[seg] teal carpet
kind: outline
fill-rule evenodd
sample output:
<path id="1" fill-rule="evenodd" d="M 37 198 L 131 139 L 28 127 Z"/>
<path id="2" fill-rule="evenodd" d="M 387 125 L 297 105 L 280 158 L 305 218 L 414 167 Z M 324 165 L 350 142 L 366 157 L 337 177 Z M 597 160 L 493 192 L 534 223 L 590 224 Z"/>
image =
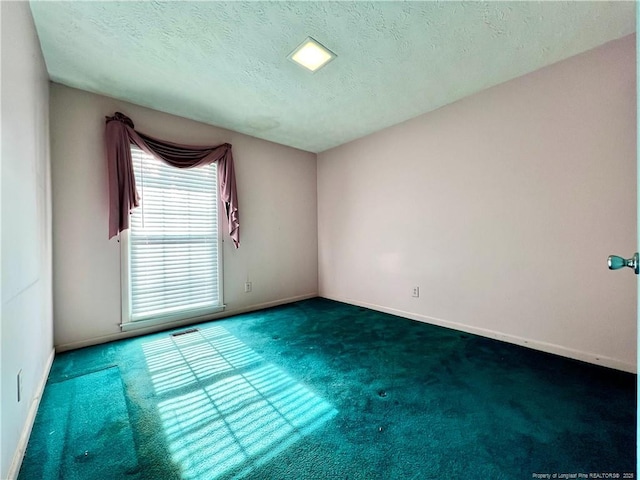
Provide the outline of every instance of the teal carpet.
<path id="1" fill-rule="evenodd" d="M 315 299 L 196 326 L 198 331 L 172 336 L 181 329 L 60 354 L 55 359 L 21 469 L 20 479 L 368 479 L 531 479 L 535 474 L 630 473 L 635 474 L 636 376 L 328 300 Z"/>
<path id="2" fill-rule="evenodd" d="M 49 381 L 46 390 L 47 399 L 38 413 L 34 428 L 40 439 L 29 444 L 29 456 L 37 461 L 24 462 L 21 474 L 23 478 L 60 478 L 78 480 L 90 478 L 139 478 L 136 474 L 138 466 L 121 377 L 117 367 L 110 367 L 91 373 L 87 373 L 59 382 Z"/>

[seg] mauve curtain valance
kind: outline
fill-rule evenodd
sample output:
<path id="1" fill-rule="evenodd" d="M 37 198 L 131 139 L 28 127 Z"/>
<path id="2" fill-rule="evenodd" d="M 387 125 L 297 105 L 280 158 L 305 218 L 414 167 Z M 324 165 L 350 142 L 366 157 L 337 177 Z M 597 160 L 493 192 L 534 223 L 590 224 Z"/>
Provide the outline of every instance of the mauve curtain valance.
<path id="1" fill-rule="evenodd" d="M 172 166 L 179 168 L 191 168 L 217 162 L 217 173 L 220 199 L 224 206 L 229 234 L 236 248 L 239 246 L 239 222 L 237 193 L 231 145 L 227 143 L 213 147 L 181 145 L 157 139 L 136 131 L 132 119 L 117 111 L 112 117 L 106 117 L 106 146 L 108 169 L 110 205 L 109 220 L 109 239 L 129 227 L 129 211 L 139 205 L 131 156 L 130 144 L 134 143 L 146 153 L 162 160 Z"/>

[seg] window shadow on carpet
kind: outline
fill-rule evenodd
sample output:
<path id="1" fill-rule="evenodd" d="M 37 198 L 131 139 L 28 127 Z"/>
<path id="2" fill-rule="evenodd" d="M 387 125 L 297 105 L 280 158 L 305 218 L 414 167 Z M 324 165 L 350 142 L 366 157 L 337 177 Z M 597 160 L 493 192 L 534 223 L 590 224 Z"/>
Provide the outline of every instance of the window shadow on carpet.
<path id="1" fill-rule="evenodd" d="M 221 326 L 213 326 L 178 336 L 169 336 L 143 344 L 142 348 L 157 397 L 157 405 L 173 461 L 180 466 L 183 479 L 216 479 L 229 476 L 240 476 L 265 463 L 335 416 L 338 412 L 333 406 L 279 368 L 266 360 Z"/>

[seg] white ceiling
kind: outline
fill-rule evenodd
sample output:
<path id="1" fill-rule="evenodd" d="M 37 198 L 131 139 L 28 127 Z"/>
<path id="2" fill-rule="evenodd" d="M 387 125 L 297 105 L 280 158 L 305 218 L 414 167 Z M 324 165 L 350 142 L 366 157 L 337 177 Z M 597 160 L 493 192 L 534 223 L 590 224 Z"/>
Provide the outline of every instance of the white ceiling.
<path id="1" fill-rule="evenodd" d="M 31 8 L 50 77 L 53 81 L 317 153 L 427 112 L 481 90 L 635 32 L 635 2 L 625 2 L 153 2 L 31 1 Z M 313 74 L 287 59 L 287 55 L 309 35 L 339 55 L 327 67 Z"/>

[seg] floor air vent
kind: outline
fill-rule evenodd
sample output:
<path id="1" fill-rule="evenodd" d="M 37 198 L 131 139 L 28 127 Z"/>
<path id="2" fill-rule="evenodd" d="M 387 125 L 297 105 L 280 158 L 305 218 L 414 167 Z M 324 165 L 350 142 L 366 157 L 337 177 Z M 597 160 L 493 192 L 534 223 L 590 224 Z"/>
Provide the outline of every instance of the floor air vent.
<path id="1" fill-rule="evenodd" d="M 170 335 L 174 337 L 197 332 L 200 330 L 197 328 L 191 328 L 183 331 L 173 333 Z"/>

